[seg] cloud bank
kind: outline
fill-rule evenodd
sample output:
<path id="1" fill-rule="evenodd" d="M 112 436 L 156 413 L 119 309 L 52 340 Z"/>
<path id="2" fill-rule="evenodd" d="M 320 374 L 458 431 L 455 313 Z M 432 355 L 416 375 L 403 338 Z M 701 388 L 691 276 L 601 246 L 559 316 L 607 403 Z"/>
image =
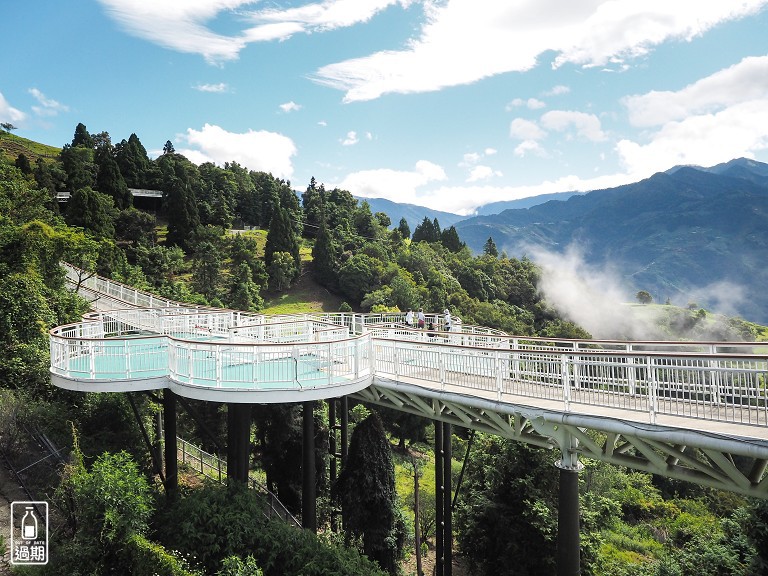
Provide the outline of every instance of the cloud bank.
<path id="1" fill-rule="evenodd" d="M 201 130 L 189 128 L 186 133 L 177 138 L 192 147 L 177 149 L 178 153 L 182 154 L 194 163 L 212 162 L 219 165 L 234 161 L 251 170 L 269 172 L 279 178 L 290 179 L 293 174 L 292 158 L 297 152 L 294 142 L 289 138 L 279 133 L 249 130 L 244 133 L 229 132 L 216 125 L 205 124 Z"/>

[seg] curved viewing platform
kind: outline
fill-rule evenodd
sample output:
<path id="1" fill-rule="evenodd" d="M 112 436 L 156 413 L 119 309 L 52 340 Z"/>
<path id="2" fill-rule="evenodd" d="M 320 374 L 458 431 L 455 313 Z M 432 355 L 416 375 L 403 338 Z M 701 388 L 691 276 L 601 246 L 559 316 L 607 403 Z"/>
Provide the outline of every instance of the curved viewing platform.
<path id="1" fill-rule="evenodd" d="M 80 391 L 133 391 L 168 388 L 185 397 L 223 402 L 298 402 L 348 394 L 370 385 L 372 374 L 370 366 L 370 337 L 351 336 L 347 327 L 312 319 L 271 319 L 229 311 L 176 308 L 128 309 L 90 314 L 84 322 L 55 328 L 50 334 L 52 379 L 55 386 Z"/>

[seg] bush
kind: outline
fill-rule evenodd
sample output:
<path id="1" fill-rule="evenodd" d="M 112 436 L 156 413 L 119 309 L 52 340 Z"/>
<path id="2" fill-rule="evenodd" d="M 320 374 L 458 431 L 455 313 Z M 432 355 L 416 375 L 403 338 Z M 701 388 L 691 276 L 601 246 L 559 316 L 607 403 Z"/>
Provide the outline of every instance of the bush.
<path id="1" fill-rule="evenodd" d="M 130 558 L 129 562 L 132 576 L 195 576 L 195 573 L 189 571 L 186 567 L 186 563 L 169 552 L 159 544 L 150 541 L 143 536 L 135 533 L 126 541 L 126 552 Z M 232 573 L 232 576 L 237 576 L 238 573 Z M 254 572 L 253 576 L 257 576 Z"/>
<path id="2" fill-rule="evenodd" d="M 196 567 L 211 575 L 220 570 L 227 576 L 239 574 L 254 576 L 247 559 L 244 564 L 228 558 L 252 556 L 251 567 L 259 566 L 265 576 L 322 576 L 333 574 L 337 576 L 385 575 L 376 565 L 355 551 L 332 544 L 310 531 L 297 529 L 280 520 L 267 519 L 263 514 L 264 503 L 259 494 L 238 485 L 227 487 L 209 484 L 193 491 L 168 508 L 158 519 L 158 526 L 175 526 L 174 530 L 162 532 L 161 536 L 165 545 L 195 559 Z"/>

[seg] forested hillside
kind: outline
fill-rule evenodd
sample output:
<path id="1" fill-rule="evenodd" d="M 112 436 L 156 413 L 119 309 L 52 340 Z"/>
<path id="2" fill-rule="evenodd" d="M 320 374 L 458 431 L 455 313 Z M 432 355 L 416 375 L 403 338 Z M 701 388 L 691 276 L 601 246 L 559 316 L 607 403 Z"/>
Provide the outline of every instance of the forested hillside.
<path id="1" fill-rule="evenodd" d="M 506 257 L 492 240 L 474 257 L 456 230 L 425 216 L 413 230 L 405 219 L 396 224 L 345 190 L 328 190 L 314 179 L 297 195 L 289 182 L 237 165 L 193 164 L 166 143 L 163 155 L 151 160 L 136 134 L 113 145 L 109 133 L 91 134 L 82 123 L 56 158 L 0 160 L 0 450 L 20 470 L 39 499 L 51 501 L 53 533 L 51 560 L 35 574 L 210 574 L 252 576 L 396 574 L 414 563 L 413 475 L 429 475 L 433 435 L 431 421 L 357 404 L 351 412 L 350 458 L 335 483 L 329 473 L 329 407 L 318 401 L 315 412 L 319 536 L 262 517 L 263 502 L 254 491 L 202 482 L 192 470 L 185 471 L 178 499 L 166 499 L 156 466 L 158 398 L 145 394 L 83 394 L 64 391 L 50 385 L 47 329 L 79 319 L 89 305 L 65 288 L 60 260 L 178 301 L 255 311 L 309 277 L 335 297 L 343 310 L 386 311 L 420 307 L 435 312 L 448 308 L 464 321 L 527 336 L 589 337 L 582 328 L 559 316 L 538 291 L 539 269 L 532 260 Z M 583 575 L 768 575 L 768 506 L 763 502 L 588 461 L 580 477 Z M 457 504 L 456 551 L 470 574 L 553 574 L 557 522 L 557 473 L 552 452 L 479 433 L 472 436 L 457 427 L 453 441 L 458 459 L 470 452 Z M 252 475 L 265 483 L 295 515 L 301 512 L 302 411 L 295 405 L 254 405 L 251 423 Z M 226 443 L 227 414 L 219 404 L 191 401 L 179 418 L 179 435 L 213 452 Z M 434 544 L 434 486 L 425 481 L 419 508 L 425 550 Z M 130 188 L 163 190 L 162 203 L 154 213 L 135 209 Z M 43 431 L 66 458 L 40 460 L 31 431 Z M 340 505 L 347 534 L 331 532 Z M 230 233 L 234 225 L 261 228 L 267 234 Z M 744 324 L 723 331 L 726 340 L 744 335 Z M 64 189 L 72 194 L 60 208 L 54 195 Z"/>

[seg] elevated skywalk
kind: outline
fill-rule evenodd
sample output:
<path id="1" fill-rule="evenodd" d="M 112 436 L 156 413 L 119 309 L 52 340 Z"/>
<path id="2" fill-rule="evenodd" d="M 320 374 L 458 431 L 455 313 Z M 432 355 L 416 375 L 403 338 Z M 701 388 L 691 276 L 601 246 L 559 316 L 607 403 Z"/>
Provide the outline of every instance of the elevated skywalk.
<path id="1" fill-rule="evenodd" d="M 586 341 L 514 337 L 486 328 L 463 326 L 459 332 L 411 330 L 401 324 L 401 315 L 325 314 L 268 317 L 226 310 L 195 308 L 164 300 L 102 278 L 89 278 L 70 268 L 70 281 L 100 309 L 80 323 L 51 330 L 51 372 L 54 385 L 79 391 L 132 391 L 167 388 L 184 397 L 228 403 L 302 402 L 346 395 L 384 406 L 550 448 L 559 448 L 564 458 L 582 456 L 768 499 L 768 407 L 766 387 L 768 348 L 759 343 Z"/>

